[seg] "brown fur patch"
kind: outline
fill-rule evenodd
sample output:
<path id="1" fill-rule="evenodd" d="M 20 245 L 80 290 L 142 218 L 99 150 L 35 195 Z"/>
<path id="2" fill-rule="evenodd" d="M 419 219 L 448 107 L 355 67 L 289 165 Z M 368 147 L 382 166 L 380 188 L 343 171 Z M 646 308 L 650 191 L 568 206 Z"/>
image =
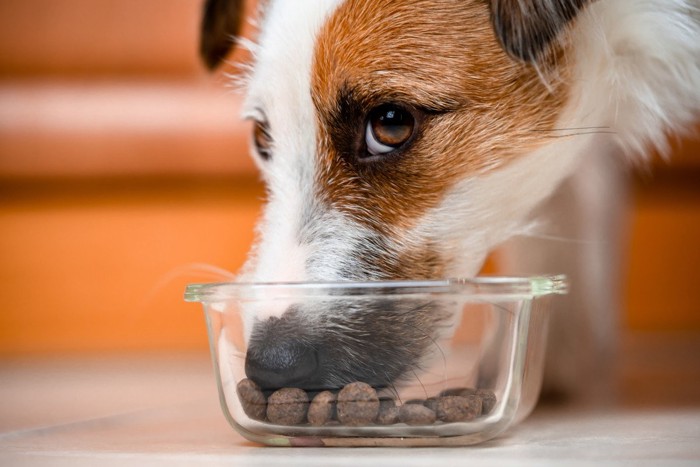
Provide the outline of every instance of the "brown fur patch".
<path id="1" fill-rule="evenodd" d="M 347 279 L 358 280 L 425 279 L 445 277 L 446 260 L 439 255 L 437 245 L 427 244 L 410 247 L 403 245 L 399 252 L 387 245 L 380 237 L 372 240 L 376 243 L 365 245 L 357 249 L 357 267 L 351 271 Z"/>
<path id="2" fill-rule="evenodd" d="M 411 227 L 422 214 L 439 203 L 448 189 L 459 179 L 495 169 L 542 143 L 544 130 L 551 129 L 564 102 L 566 89 L 558 85 L 549 93 L 534 69 L 512 60 L 500 46 L 491 27 L 488 6 L 483 1 L 421 0 L 401 0 L 377 2 L 370 0 L 346 0 L 331 16 L 319 34 L 312 73 L 312 96 L 319 118 L 317 186 L 321 196 L 331 207 L 351 215 L 360 222 L 384 234 Z M 383 103 L 398 103 L 416 109 L 419 116 L 419 128 L 407 149 L 377 161 L 368 162 L 358 158 L 358 151 L 362 151 L 367 112 Z"/>

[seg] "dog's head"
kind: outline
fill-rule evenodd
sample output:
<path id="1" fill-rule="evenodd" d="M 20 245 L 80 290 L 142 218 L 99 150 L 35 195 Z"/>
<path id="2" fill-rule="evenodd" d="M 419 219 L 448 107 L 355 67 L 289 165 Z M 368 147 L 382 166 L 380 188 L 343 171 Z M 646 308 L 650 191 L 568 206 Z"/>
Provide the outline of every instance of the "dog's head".
<path id="1" fill-rule="evenodd" d="M 591 83 L 581 79 L 580 55 L 587 33 L 575 32 L 589 0 L 315 0 L 271 1 L 262 6 L 262 31 L 254 51 L 255 63 L 247 82 L 244 116 L 254 121 L 254 154 L 268 187 L 268 201 L 259 228 L 259 240 L 244 271 L 245 280 L 262 282 L 415 279 L 475 275 L 490 249 L 522 229 L 528 214 L 571 172 L 594 135 L 570 136 L 609 123 L 600 118 L 605 112 L 581 96 Z M 440 325 L 439 312 L 419 305 L 407 318 L 378 322 L 371 307 L 360 310 L 304 310 L 303 303 L 250 316 L 248 372 L 265 385 L 284 385 L 303 378 L 324 386 L 376 376 L 375 384 L 392 382 L 424 357 L 428 346 L 416 333 L 430 337 Z M 242 21 L 242 0 L 208 0 L 204 22 L 202 53 L 210 67 L 215 67 L 227 53 Z M 364 347 L 386 352 L 383 371 L 374 371 L 379 359 Z M 345 374 L 331 374 L 338 361 L 354 359 Z"/>

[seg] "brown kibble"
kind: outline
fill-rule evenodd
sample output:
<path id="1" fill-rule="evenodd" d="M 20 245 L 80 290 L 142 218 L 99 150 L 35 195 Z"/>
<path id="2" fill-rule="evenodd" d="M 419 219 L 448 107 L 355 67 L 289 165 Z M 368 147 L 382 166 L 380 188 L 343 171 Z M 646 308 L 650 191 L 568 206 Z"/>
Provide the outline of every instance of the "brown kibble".
<path id="1" fill-rule="evenodd" d="M 378 415 L 380 404 L 376 391 L 368 384 L 361 382 L 355 382 L 347 385 L 339 392 L 337 399 L 337 418 L 342 424 L 352 426 L 359 426 L 372 423 Z"/>
<path id="2" fill-rule="evenodd" d="M 428 425 L 433 424 L 436 420 L 436 413 L 424 405 L 411 403 L 402 405 L 399 412 L 399 419 L 400 421 L 409 425 Z"/>
<path id="3" fill-rule="evenodd" d="M 445 396 L 438 398 L 436 411 L 437 419 L 444 422 L 453 422 L 473 420 L 481 414 L 482 406 L 481 397 L 474 395 L 467 396 Z"/>
<path id="4" fill-rule="evenodd" d="M 431 397 L 424 401 L 424 405 L 430 409 L 435 412 L 437 411 L 437 404 L 438 398 L 436 397 Z"/>
<path id="5" fill-rule="evenodd" d="M 403 401 L 404 406 L 406 404 L 415 404 L 424 405 L 425 401 L 426 400 L 420 399 L 411 399 L 404 402 Z"/>
<path id="6" fill-rule="evenodd" d="M 335 395 L 329 391 L 324 391 L 317 394 L 310 403 L 308 410 L 307 418 L 310 424 L 314 426 L 320 426 L 324 425 L 332 420 L 334 415 L 336 399 Z"/>
<path id="7" fill-rule="evenodd" d="M 283 388 L 276 391 L 266 399 L 265 395 L 256 383 L 249 379 L 243 379 L 237 385 L 237 393 L 244 411 L 252 419 L 283 425 L 299 425 L 307 423 L 314 427 L 340 423 L 347 426 L 380 425 L 392 425 L 400 422 L 415 426 L 420 425 L 431 425 L 437 421 L 449 423 L 472 420 L 493 410 L 497 402 L 495 392 L 489 389 L 453 388 L 442 391 L 438 397 L 408 400 L 400 408 L 391 396 L 384 396 L 380 400 L 375 389 L 363 382 L 354 382 L 347 385 L 336 395 L 330 391 L 323 391 L 315 395 L 310 403 L 308 393 L 298 388 Z"/>
<path id="8" fill-rule="evenodd" d="M 271 423 L 283 425 L 295 425 L 303 423 L 306 420 L 307 410 L 309 403 L 307 394 L 304 390 L 297 388 L 283 388 L 276 391 L 269 397 L 267 407 L 267 418 Z"/>
<path id="9" fill-rule="evenodd" d="M 394 407 L 396 407 L 396 402 L 393 398 L 389 397 L 382 397 L 380 400 L 380 410 L 384 408 L 384 409 Z"/>
<path id="10" fill-rule="evenodd" d="M 266 415 L 267 403 L 265 396 L 257 384 L 253 381 L 249 379 L 242 379 L 237 385 L 236 391 L 240 402 L 245 413 L 251 418 L 257 420 L 264 420 Z"/>
<path id="11" fill-rule="evenodd" d="M 376 419 L 376 423 L 380 425 L 390 425 L 398 423 L 399 417 L 399 409 L 393 399 L 380 399 L 380 405 L 379 412 Z"/>
<path id="12" fill-rule="evenodd" d="M 491 390 L 487 389 L 479 389 L 476 391 L 476 395 L 481 398 L 482 404 L 482 409 L 481 414 L 484 415 L 488 414 L 492 411 L 496 404 L 497 400 L 495 393 Z"/>
<path id="13" fill-rule="evenodd" d="M 452 396 L 468 397 L 476 395 L 480 397 L 482 402 L 482 411 L 480 415 L 485 415 L 491 412 L 495 406 L 497 399 L 495 394 L 492 390 L 486 389 L 477 389 L 465 387 L 458 387 L 456 388 L 450 388 L 442 391 L 439 395 L 439 397 Z"/>

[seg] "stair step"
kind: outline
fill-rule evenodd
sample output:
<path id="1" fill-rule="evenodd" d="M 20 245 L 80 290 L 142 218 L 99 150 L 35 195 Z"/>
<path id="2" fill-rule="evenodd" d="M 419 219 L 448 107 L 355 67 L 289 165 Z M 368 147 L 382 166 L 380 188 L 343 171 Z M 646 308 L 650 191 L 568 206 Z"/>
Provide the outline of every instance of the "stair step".
<path id="1" fill-rule="evenodd" d="M 28 81 L 0 82 L 0 177 L 38 177 L 152 175 L 219 175 L 252 173 L 254 165 L 247 153 L 250 126 L 239 119 L 240 98 L 228 88 L 204 81 L 63 81 Z"/>

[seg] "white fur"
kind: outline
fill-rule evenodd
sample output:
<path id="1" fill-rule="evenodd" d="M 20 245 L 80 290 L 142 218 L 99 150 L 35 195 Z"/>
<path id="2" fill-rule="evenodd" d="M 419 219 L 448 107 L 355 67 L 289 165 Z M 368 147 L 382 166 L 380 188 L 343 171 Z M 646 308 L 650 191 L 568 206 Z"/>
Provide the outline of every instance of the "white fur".
<path id="1" fill-rule="evenodd" d="M 583 125 L 609 126 L 615 133 L 617 143 L 630 157 L 644 155 L 652 148 L 668 151 L 667 135 L 671 132 L 687 130 L 700 113 L 700 15 L 698 0 L 601 0 L 592 3 L 580 16 L 571 35 L 571 41 L 574 46 L 575 86 L 571 105 L 578 110 L 570 121 Z"/>
<path id="2" fill-rule="evenodd" d="M 258 163 L 268 188 L 268 199 L 262 219 L 258 226 L 258 242 L 238 280 L 257 282 L 279 282 L 311 280 L 329 277 L 326 270 L 309 275 L 306 265 L 312 251 L 343 251 L 349 243 L 342 235 L 328 237 L 323 241 L 311 246 L 302 240 L 305 219 L 323 217 L 323 211 L 317 200 L 314 190 L 316 138 L 316 121 L 310 94 L 312 62 L 315 38 L 325 19 L 338 4 L 337 0 L 300 0 L 292 2 L 280 1 L 272 2 L 266 13 L 263 33 L 254 49 L 256 61 L 252 74 L 248 79 L 247 92 L 243 113 L 244 117 L 259 119 L 266 118 L 274 132 L 273 161 Z M 250 313 L 260 319 L 282 315 L 287 305 L 280 302 L 275 309 L 268 308 Z M 326 221 L 349 235 L 353 229 L 339 221 Z"/>

